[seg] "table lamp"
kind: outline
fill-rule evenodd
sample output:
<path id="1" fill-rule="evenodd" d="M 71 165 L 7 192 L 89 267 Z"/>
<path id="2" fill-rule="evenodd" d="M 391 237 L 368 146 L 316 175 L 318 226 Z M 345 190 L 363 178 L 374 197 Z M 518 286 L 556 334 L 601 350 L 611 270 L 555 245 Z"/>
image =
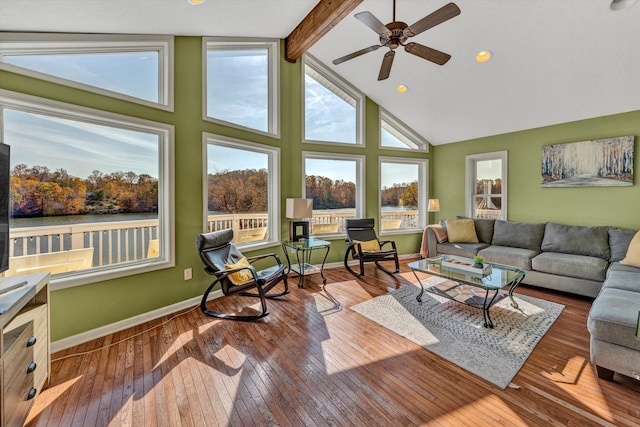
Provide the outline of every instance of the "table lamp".
<path id="1" fill-rule="evenodd" d="M 428 202 L 428 212 L 440 212 L 440 206 L 439 199 L 429 199 Z"/>
<path id="2" fill-rule="evenodd" d="M 313 199 L 296 198 L 286 198 L 286 217 L 292 219 L 303 219 L 296 221 L 289 221 L 289 237 L 290 241 L 297 241 L 301 239 L 309 239 L 309 222 L 306 218 L 312 218 L 312 209 Z"/>

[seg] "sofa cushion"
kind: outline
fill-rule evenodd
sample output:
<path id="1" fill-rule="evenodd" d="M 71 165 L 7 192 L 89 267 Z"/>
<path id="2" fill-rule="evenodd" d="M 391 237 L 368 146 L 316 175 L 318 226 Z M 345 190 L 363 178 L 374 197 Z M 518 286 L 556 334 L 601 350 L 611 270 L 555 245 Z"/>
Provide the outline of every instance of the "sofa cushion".
<path id="1" fill-rule="evenodd" d="M 474 222 L 470 219 L 461 219 L 459 220 L 447 220 L 446 225 L 448 241 L 452 243 L 479 243 L 476 233 Z"/>
<path id="2" fill-rule="evenodd" d="M 527 249 L 492 245 L 492 246 L 486 248 L 479 251 L 478 255 L 484 256 L 486 262 L 507 265 L 526 270 L 531 270 L 531 259 L 536 256 L 538 252 Z"/>
<path id="3" fill-rule="evenodd" d="M 631 291 L 613 288 L 604 288 L 594 302 L 590 311 L 587 324 L 590 334 L 597 339 L 637 350 L 640 350 L 640 340 L 636 339 L 636 330 L 638 319 L 638 307 L 640 307 L 640 293 Z"/>
<path id="4" fill-rule="evenodd" d="M 633 273 L 638 274 L 639 280 L 640 282 L 640 268 L 629 266 L 624 265 L 619 262 L 613 262 L 609 264 L 609 267 L 607 271 L 607 278 L 611 272 L 615 271 L 619 271 Z"/>
<path id="5" fill-rule="evenodd" d="M 468 258 L 472 258 L 477 254 L 479 250 L 486 248 L 488 245 L 484 243 L 454 243 L 446 242 L 444 243 L 438 243 L 436 249 L 438 254 L 444 254 L 451 255 L 460 256 Z"/>
<path id="6" fill-rule="evenodd" d="M 627 250 L 631 241 L 636 234 L 636 230 L 631 230 L 616 228 L 613 227 L 608 229 L 610 252 L 611 250 L 610 262 L 617 262 L 622 260 L 626 256 Z"/>
<path id="7" fill-rule="evenodd" d="M 532 250 L 539 252 L 545 229 L 545 223 L 522 223 L 509 221 L 495 220 L 494 231 L 492 241 L 492 245 L 513 247 Z"/>
<path id="8" fill-rule="evenodd" d="M 640 275 L 637 273 L 625 271 L 609 271 L 607 275 L 607 279 L 604 283 L 603 288 L 613 288 L 631 291 L 640 293 Z M 637 308 L 640 310 L 640 307 Z"/>
<path id="9" fill-rule="evenodd" d="M 602 258 L 553 252 L 543 252 L 532 259 L 532 268 L 537 271 L 553 274 L 591 280 L 598 281 L 604 281 L 606 274 L 608 262 Z"/>
<path id="10" fill-rule="evenodd" d="M 601 226 L 599 227 L 574 226 L 551 223 L 547 223 L 545 229 L 544 237 L 541 246 L 542 252 L 551 252 L 581 255 L 596 257 L 609 260 L 610 256 L 610 252 L 608 238 L 608 227 Z"/>

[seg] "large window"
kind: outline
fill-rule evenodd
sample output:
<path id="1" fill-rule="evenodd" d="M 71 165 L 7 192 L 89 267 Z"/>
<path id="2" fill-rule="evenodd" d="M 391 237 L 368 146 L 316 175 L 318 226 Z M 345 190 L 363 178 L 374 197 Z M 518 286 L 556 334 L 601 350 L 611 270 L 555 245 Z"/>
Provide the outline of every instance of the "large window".
<path id="1" fill-rule="evenodd" d="M 172 169 L 170 162 L 173 156 L 173 128 L 168 125 L 131 118 L 0 90 L 0 103 L 3 141 L 11 146 L 11 237 L 9 269 L 5 275 L 15 275 L 46 271 L 53 273 L 54 287 L 59 288 L 173 266 Z"/>
<path id="2" fill-rule="evenodd" d="M 429 144 L 401 121 L 382 108 L 379 109 L 380 120 L 380 144 L 381 148 L 415 150 L 428 152 L 429 148 Z"/>
<path id="3" fill-rule="evenodd" d="M 466 215 L 473 218 L 482 218 L 507 219 L 507 151 L 500 151 L 466 156 Z"/>
<path id="4" fill-rule="evenodd" d="M 207 232 L 230 228 L 234 229 L 234 242 L 239 245 L 254 248 L 278 242 L 280 238 L 279 192 L 280 154 L 278 148 L 224 137 L 218 135 L 204 134 L 205 143 L 206 177 L 204 184 L 206 213 L 204 227 Z"/>
<path id="5" fill-rule="evenodd" d="M 427 175 L 427 159 L 406 159 L 386 157 L 381 157 L 380 162 L 380 232 L 393 232 L 422 229 L 426 226 L 428 193 Z"/>
<path id="6" fill-rule="evenodd" d="M 319 62 L 306 53 L 303 57 L 304 81 L 304 140 L 308 142 L 324 142 L 346 144 L 363 144 L 363 107 L 364 97 L 354 88 L 330 71 Z"/>
<path id="7" fill-rule="evenodd" d="M 315 235 L 344 233 L 344 219 L 361 217 L 364 213 L 364 156 L 328 154 L 330 153 L 303 152 L 304 197 L 313 199 L 313 213 L 311 234 Z"/>
<path id="8" fill-rule="evenodd" d="M 204 77 L 205 94 L 203 110 L 207 120 L 211 120 L 279 137 L 278 87 L 279 75 L 279 40 L 250 40 L 205 38 L 203 42 L 206 69 Z"/>
<path id="9" fill-rule="evenodd" d="M 9 34 L 3 33 L 0 45 L 0 68 L 107 95 L 170 110 L 173 110 L 173 41 L 172 37 L 143 36 L 36 34 Z"/>

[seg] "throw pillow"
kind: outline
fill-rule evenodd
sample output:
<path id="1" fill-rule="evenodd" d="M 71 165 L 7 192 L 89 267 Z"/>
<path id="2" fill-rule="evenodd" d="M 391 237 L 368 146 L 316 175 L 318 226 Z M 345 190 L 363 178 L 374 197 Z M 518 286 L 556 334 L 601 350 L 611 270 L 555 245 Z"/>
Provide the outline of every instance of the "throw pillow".
<path id="1" fill-rule="evenodd" d="M 478 239 L 477 237 L 474 223 L 472 219 L 462 219 L 458 220 L 446 220 L 446 226 L 449 243 L 478 243 Z"/>
<path id="2" fill-rule="evenodd" d="M 630 242 L 626 255 L 626 256 L 620 263 L 624 265 L 640 268 L 640 231 L 638 231 Z"/>
<path id="3" fill-rule="evenodd" d="M 374 239 L 375 240 L 366 241 L 362 241 L 354 240 L 355 243 L 360 243 L 361 249 L 366 252 L 379 252 L 381 249 L 378 241 Z"/>
<path id="4" fill-rule="evenodd" d="M 244 269 L 230 274 L 229 278 L 233 284 L 238 285 L 245 283 L 253 279 L 253 275 L 249 269 Z M 246 267 L 251 266 L 246 257 L 242 257 L 239 261 L 233 264 L 225 264 L 225 269 L 230 270 L 242 267 Z"/>

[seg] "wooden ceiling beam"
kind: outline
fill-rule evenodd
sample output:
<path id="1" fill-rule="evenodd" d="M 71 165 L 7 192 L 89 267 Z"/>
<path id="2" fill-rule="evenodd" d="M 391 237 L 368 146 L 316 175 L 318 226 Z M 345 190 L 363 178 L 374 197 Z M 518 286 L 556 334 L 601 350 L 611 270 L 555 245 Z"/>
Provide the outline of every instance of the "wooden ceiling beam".
<path id="1" fill-rule="evenodd" d="M 364 0 L 321 0 L 287 37 L 285 40 L 285 59 L 290 62 L 294 62 L 314 44 L 318 40 L 360 4 Z"/>

